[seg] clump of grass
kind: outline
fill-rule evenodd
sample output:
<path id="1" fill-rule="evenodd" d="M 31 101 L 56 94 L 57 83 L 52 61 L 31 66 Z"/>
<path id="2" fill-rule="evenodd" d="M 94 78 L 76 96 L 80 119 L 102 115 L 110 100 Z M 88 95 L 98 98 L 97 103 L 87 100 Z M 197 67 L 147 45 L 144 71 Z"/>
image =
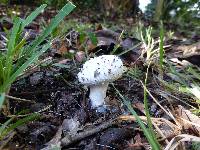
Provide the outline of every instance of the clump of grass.
<path id="1" fill-rule="evenodd" d="M 40 13 L 44 11 L 44 9 L 47 5 L 46 4 L 42 5 L 30 14 L 26 19 L 22 19 L 17 16 L 14 20 L 13 27 L 11 31 L 7 36 L 8 40 L 6 47 L 7 48 L 5 53 L 0 54 L 0 107 L 0 111 L 2 111 L 3 106 L 5 99 L 5 95 L 8 94 L 12 83 L 32 64 L 38 60 L 39 56 L 41 56 L 44 52 L 50 48 L 51 44 L 51 39 L 47 38 L 51 33 L 58 25 L 64 18 L 67 15 L 76 7 L 69 1 L 60 11 L 50 23 L 42 32 L 36 39 L 29 43 L 27 43 L 27 39 L 28 33 L 25 33 L 25 36 L 23 36 L 23 32 L 25 27 L 31 23 Z M 37 118 L 38 114 L 33 114 L 18 120 L 16 117 L 10 119 L 4 123 L 0 125 L 0 141 L 13 130 L 17 127 Z M 47 42 L 43 41 L 47 40 Z"/>
<path id="2" fill-rule="evenodd" d="M 137 24 L 139 25 L 135 27 L 133 31 L 134 31 L 133 36 L 141 41 L 143 50 L 142 49 L 141 59 L 143 60 L 144 64 L 148 66 L 149 63 L 155 64 L 155 65 L 159 64 L 160 71 L 161 69 L 162 71 L 164 60 L 164 29 L 163 24 L 161 21 L 160 28 L 160 39 L 155 40 L 152 35 L 154 30 L 153 29 L 151 26 L 145 28 L 143 24 L 141 23 Z M 159 47 L 157 46 L 159 43 Z"/>
<path id="3" fill-rule="evenodd" d="M 51 45 L 51 41 L 47 41 L 45 44 L 41 45 L 41 43 L 45 41 L 47 37 L 59 23 L 59 22 L 63 20 L 65 16 L 69 14 L 74 8 L 75 6 L 71 3 L 70 2 L 64 6 L 51 22 L 47 28 L 43 30 L 43 32 L 34 40 L 31 43 L 27 44 L 26 39 L 27 41 L 26 36 L 22 37 L 22 33 L 25 27 L 31 23 L 44 9 L 47 5 L 45 4 L 36 9 L 36 10 L 29 15 L 26 19 L 22 19 L 18 17 L 17 16 L 14 20 L 14 24 L 10 34 L 8 36 L 7 51 L 3 54 L 0 57 L 0 91 L 1 95 L 4 93 L 8 93 L 11 85 L 16 79 L 19 75 L 23 74 L 24 71 L 33 63 L 37 60 L 39 56 L 45 52 Z M 0 104 L 3 104 L 4 98 L 4 97 L 5 96 L 1 96 L 1 98 Z M 0 105 L 1 109 L 2 105 Z"/>
<path id="4" fill-rule="evenodd" d="M 148 27 L 146 30 L 142 30 L 144 29 L 141 23 L 139 25 L 135 33 L 136 38 L 140 39 L 143 45 L 144 49 L 142 56 L 143 61 L 147 67 L 147 71 L 145 76 L 144 87 L 148 86 L 147 85 L 148 75 L 149 66 L 150 67 L 153 62 L 154 64 L 158 62 L 160 67 L 160 72 L 163 68 L 164 63 L 164 30 L 162 22 L 161 23 L 159 47 L 160 48 L 155 48 L 156 42 L 155 42 L 153 37 L 152 36 L 152 27 Z M 140 119 L 137 114 L 132 107 L 129 101 L 120 94 L 118 90 L 116 90 L 118 94 L 128 108 L 130 112 L 134 115 L 143 131 L 153 150 L 154 149 L 160 150 L 160 146 L 153 128 L 151 117 L 149 109 L 148 98 L 147 99 L 148 94 L 146 88 L 144 88 L 144 99 L 145 114 L 147 118 L 147 126 L 149 127 L 145 127 L 143 123 Z M 132 78 L 137 79 L 139 78 L 140 71 L 136 68 L 132 68 L 128 71 L 127 75 Z M 158 59 L 157 59 L 159 55 L 159 61 L 157 61 Z M 146 57 L 144 57 L 144 54 L 146 54 Z M 140 81 L 143 83 L 141 80 Z"/>

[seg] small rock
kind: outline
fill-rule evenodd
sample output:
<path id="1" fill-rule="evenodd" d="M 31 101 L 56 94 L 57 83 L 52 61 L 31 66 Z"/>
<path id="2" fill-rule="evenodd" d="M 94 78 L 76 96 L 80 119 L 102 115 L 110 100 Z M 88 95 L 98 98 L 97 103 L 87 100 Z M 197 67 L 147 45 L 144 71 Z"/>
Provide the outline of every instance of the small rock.
<path id="1" fill-rule="evenodd" d="M 46 105 L 43 103 L 34 103 L 36 104 L 32 104 L 30 107 L 31 112 L 36 112 L 40 111 L 45 108 Z"/>
<path id="2" fill-rule="evenodd" d="M 78 51 L 75 55 L 75 59 L 79 62 L 83 62 L 86 57 L 85 56 L 85 52 L 81 51 Z"/>
<path id="3" fill-rule="evenodd" d="M 35 74 L 34 72 L 32 76 L 30 76 L 30 84 L 32 85 L 36 85 L 40 83 L 43 78 L 44 73 L 42 72 L 36 72 Z"/>
<path id="4" fill-rule="evenodd" d="M 33 130 L 30 134 L 30 142 L 28 143 L 34 143 L 40 145 L 41 145 L 47 142 L 55 135 L 57 127 L 56 129 L 56 126 L 52 125 L 44 125 L 46 126 L 42 126 Z"/>
<path id="5" fill-rule="evenodd" d="M 82 143 L 85 145 L 84 150 L 93 150 L 97 149 L 97 143 L 96 138 L 92 138 L 94 139 L 91 139 L 89 143 L 86 141 L 84 142 L 86 143 Z"/>
<path id="6" fill-rule="evenodd" d="M 101 145 L 105 145 L 110 146 L 108 145 L 114 146 L 114 144 L 118 144 L 123 142 L 122 139 L 124 139 L 125 140 L 130 138 L 132 134 L 130 131 L 130 130 L 122 128 L 111 128 L 107 130 L 106 129 L 105 133 L 100 136 L 99 144 Z"/>
<path id="7" fill-rule="evenodd" d="M 75 113 L 80 123 L 81 124 L 85 124 L 88 118 L 88 116 L 85 110 L 81 108 L 80 109 L 75 112 L 77 113 Z"/>
<path id="8" fill-rule="evenodd" d="M 63 132 L 66 132 L 64 133 L 68 132 L 68 134 L 75 135 L 79 129 L 80 123 L 77 119 L 76 117 L 69 119 L 65 119 L 63 122 L 62 127 L 63 125 Z"/>
<path id="9" fill-rule="evenodd" d="M 20 126 L 16 128 L 17 132 L 21 134 L 24 134 L 28 132 L 28 130 L 29 130 L 27 125 L 22 125 L 24 126 Z"/>

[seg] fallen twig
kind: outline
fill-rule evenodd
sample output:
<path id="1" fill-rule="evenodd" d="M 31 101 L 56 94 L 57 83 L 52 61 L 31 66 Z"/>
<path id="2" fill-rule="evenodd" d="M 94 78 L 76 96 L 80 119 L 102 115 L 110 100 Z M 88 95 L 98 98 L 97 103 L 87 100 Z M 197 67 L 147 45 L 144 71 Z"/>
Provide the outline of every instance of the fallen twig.
<path id="1" fill-rule="evenodd" d="M 79 133 L 75 135 L 68 135 L 64 137 L 61 141 L 61 145 L 63 146 L 67 146 L 73 143 L 80 141 L 80 140 L 92 135 L 101 131 L 107 128 L 113 126 L 111 125 L 117 124 L 117 119 L 113 119 L 108 121 L 104 123 L 103 123 L 100 125 L 91 129 L 86 130 L 86 131 Z"/>
<path id="2" fill-rule="evenodd" d="M 29 100 L 21 98 L 14 97 L 9 95 L 5 95 L 6 97 L 7 98 L 12 99 L 18 101 L 27 102 L 31 103 L 35 103 L 35 101 L 31 100 Z"/>
<path id="3" fill-rule="evenodd" d="M 73 135 L 69 135 L 69 134 L 64 137 L 61 141 L 61 146 L 69 146 L 69 145 L 79 141 L 87 137 L 97 133 L 101 131 L 114 125 L 120 124 L 120 122 L 125 121 L 136 121 L 135 117 L 131 115 L 123 115 L 116 118 L 103 123 L 102 124 L 91 129 L 87 129 L 86 131 L 78 133 L 79 134 Z M 179 132 L 180 128 L 178 126 L 163 118 L 151 118 L 154 126 L 156 125 L 156 129 L 158 128 L 157 125 L 159 125 L 163 123 L 167 124 L 172 130 L 174 134 L 174 136 L 179 134 Z M 140 116 L 140 118 L 141 120 L 146 122 L 147 120 L 148 119 L 144 116 Z M 166 136 L 164 134 L 160 135 L 164 138 L 166 138 Z"/>
<path id="4" fill-rule="evenodd" d="M 60 143 L 63 127 L 61 126 L 59 127 L 57 132 L 53 138 L 54 139 L 51 139 L 48 143 L 44 144 L 47 146 L 42 149 L 43 150 L 48 150 L 56 148 L 60 148 Z"/>

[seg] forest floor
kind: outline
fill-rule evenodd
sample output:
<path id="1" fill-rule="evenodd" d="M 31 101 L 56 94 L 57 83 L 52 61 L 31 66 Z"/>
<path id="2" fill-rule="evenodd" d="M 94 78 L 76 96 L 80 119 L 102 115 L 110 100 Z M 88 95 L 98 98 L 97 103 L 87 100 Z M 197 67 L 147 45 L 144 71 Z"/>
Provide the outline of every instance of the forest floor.
<path id="1" fill-rule="evenodd" d="M 159 41 L 160 25 L 144 20 L 139 23 L 138 19 L 132 17 L 120 18 L 116 16 L 109 17 L 105 17 L 101 14 L 86 11 L 84 12 L 74 12 L 66 18 L 52 35 L 54 38 L 52 46 L 29 70 L 24 72 L 11 87 L 9 94 L 10 106 L 11 115 L 0 114 L 0 123 L 4 122 L 8 119 L 13 116 L 20 118 L 34 112 L 40 112 L 40 118 L 37 119 L 17 128 L 4 139 L 0 144 L 6 143 L 5 149 L 50 149 L 55 148 L 92 150 L 97 149 L 117 149 L 121 150 L 142 149 L 148 149 L 150 146 L 135 118 L 124 103 L 124 99 L 128 100 L 133 108 L 144 123 L 147 123 L 144 101 L 144 88 L 147 87 L 149 109 L 153 125 L 158 140 L 162 148 L 170 148 L 175 142 L 169 143 L 174 137 L 178 141 L 183 140 L 188 141 L 184 144 L 178 146 L 182 148 L 191 149 L 197 144 L 186 139 L 192 139 L 196 136 L 200 136 L 200 130 L 199 105 L 192 94 L 180 91 L 178 87 L 187 87 L 180 81 L 186 81 L 189 86 L 194 79 L 197 83 L 198 79 L 193 78 L 194 74 L 185 73 L 189 66 L 197 70 L 200 65 L 199 57 L 200 43 L 200 36 L 193 27 L 189 31 L 174 24 L 164 23 L 164 30 L 165 34 L 164 43 L 164 67 L 160 70 L 159 63 Z M 120 56 L 128 70 L 121 78 L 109 85 L 106 98 L 107 112 L 101 113 L 91 108 L 89 101 L 89 90 L 78 82 L 77 75 L 85 60 L 89 57 L 112 54 L 113 53 Z M 32 40 L 39 34 L 42 29 L 56 13 L 50 9 L 41 14 L 26 30 L 29 31 L 30 36 L 28 40 Z M 0 23 L 0 37 L 3 42 L 6 30 L 11 30 L 12 24 L 12 16 L 5 7 L 0 6 L 4 18 Z M 19 10 L 21 18 L 28 13 L 27 8 L 18 6 L 16 10 Z M 141 32 L 144 37 L 150 36 L 151 41 L 146 41 L 141 38 Z M 149 49 L 155 53 L 148 54 Z M 149 26 L 153 27 L 151 32 Z M 145 85 L 145 79 L 147 79 L 147 84 Z M 2 50 L 4 45 L 0 45 Z"/>

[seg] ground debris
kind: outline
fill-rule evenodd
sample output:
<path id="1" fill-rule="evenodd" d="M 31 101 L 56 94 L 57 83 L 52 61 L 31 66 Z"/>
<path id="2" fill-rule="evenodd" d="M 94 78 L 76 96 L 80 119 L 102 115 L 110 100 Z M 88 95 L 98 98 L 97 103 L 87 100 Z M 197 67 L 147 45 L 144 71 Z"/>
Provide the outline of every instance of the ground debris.
<path id="1" fill-rule="evenodd" d="M 71 144 L 79 141 L 85 138 L 101 131 L 107 128 L 112 126 L 112 125 L 116 124 L 116 121 L 114 120 L 110 120 L 106 122 L 101 124 L 101 125 L 98 126 L 91 129 L 86 130 L 83 132 L 81 132 L 75 135 L 70 136 L 70 135 L 65 136 L 61 141 L 61 145 L 63 146 L 67 146 Z"/>

